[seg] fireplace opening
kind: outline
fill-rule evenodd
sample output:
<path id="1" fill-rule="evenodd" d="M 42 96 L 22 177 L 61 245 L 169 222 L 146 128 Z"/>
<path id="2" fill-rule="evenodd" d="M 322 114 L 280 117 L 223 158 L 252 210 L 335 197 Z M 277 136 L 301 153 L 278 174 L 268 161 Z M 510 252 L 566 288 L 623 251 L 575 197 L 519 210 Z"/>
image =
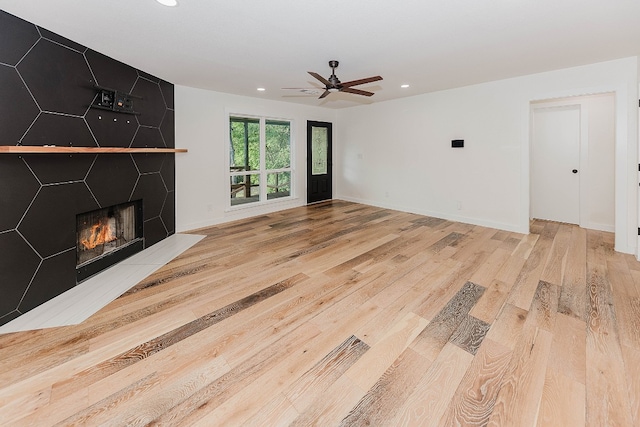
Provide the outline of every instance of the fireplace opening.
<path id="1" fill-rule="evenodd" d="M 144 249 L 142 210 L 142 200 L 137 200 L 79 214 L 76 217 L 76 270 L 78 283 L 114 264 Z"/>

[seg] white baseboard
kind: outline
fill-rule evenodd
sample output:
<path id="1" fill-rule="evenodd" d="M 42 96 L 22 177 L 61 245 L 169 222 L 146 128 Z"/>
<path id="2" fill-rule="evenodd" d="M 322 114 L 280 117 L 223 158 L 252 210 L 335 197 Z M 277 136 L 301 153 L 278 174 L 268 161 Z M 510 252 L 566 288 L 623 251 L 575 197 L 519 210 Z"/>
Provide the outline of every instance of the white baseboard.
<path id="1" fill-rule="evenodd" d="M 475 225 L 524 234 L 529 234 L 528 225 L 526 229 L 513 224 L 504 223 L 460 215 L 456 215 L 448 213 L 416 209 L 404 206 L 381 203 L 349 197 L 339 197 L 339 199 L 378 207 L 406 212 L 439 218 L 457 222 Z"/>

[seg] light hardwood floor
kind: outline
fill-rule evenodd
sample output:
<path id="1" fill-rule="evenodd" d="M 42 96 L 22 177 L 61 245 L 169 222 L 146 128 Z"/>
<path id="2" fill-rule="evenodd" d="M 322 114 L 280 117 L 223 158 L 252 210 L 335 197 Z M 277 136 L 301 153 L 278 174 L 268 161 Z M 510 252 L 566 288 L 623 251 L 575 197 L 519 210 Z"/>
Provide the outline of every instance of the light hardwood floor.
<path id="1" fill-rule="evenodd" d="M 552 222 L 533 221 L 529 236 L 341 201 L 333 201 L 199 230 L 206 238 L 80 325 L 0 335 L 0 425 L 199 425 L 203 426 L 350 425 L 379 425 L 640 426 L 640 264 L 632 256 L 613 252 L 613 235 Z"/>

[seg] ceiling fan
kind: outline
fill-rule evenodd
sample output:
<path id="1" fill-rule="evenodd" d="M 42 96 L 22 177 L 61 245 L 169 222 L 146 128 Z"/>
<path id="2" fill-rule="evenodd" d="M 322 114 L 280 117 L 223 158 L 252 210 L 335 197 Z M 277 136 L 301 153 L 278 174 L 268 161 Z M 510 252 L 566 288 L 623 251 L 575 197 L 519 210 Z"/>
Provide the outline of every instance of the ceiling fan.
<path id="1" fill-rule="evenodd" d="M 332 69 L 332 73 L 330 77 L 326 79 L 317 73 L 309 71 L 308 73 L 325 85 L 325 90 L 319 98 L 320 99 L 324 98 L 332 92 L 344 92 L 366 96 L 371 96 L 375 93 L 353 88 L 354 86 L 382 80 L 382 76 L 375 76 L 357 80 L 342 83 L 335 74 L 335 70 L 340 63 L 336 60 L 329 61 L 329 65 Z"/>

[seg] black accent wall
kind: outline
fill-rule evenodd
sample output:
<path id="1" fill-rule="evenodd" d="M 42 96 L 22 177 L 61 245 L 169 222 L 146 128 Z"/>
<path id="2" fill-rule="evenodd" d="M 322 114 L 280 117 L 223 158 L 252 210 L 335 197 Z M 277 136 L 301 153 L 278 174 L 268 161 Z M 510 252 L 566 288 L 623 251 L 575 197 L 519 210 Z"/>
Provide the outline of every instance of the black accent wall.
<path id="1" fill-rule="evenodd" d="M 138 199 L 143 199 L 144 234 L 146 248 L 175 233 L 175 169 L 174 154 L 0 154 L 0 303 L 0 326 L 76 285 L 75 214 Z M 0 145 L 175 148 L 173 85 L 0 10 Z M 134 98 L 135 115 L 98 109 L 90 107 L 97 93 L 96 85 L 143 98 Z"/>

